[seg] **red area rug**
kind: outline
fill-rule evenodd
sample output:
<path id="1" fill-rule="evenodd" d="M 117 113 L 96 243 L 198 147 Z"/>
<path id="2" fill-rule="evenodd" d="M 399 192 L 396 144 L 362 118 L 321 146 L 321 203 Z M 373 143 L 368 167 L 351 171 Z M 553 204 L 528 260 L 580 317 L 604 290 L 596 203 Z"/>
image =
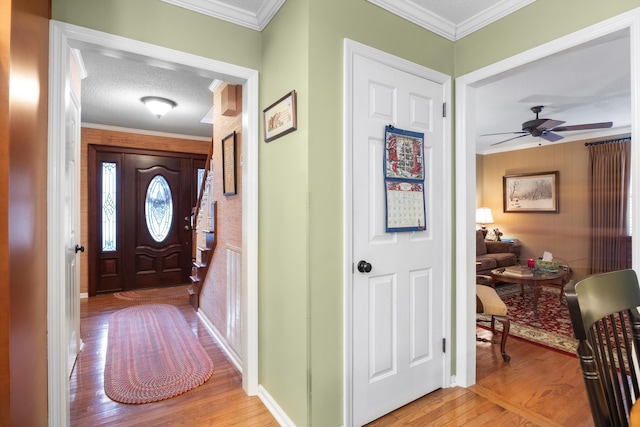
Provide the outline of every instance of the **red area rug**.
<path id="1" fill-rule="evenodd" d="M 213 363 L 177 307 L 164 304 L 145 304 L 117 311 L 109 319 L 108 341 L 104 374 L 104 386 L 107 396 L 117 402 L 133 404 L 147 403 L 167 399 L 186 392 L 202 384 L 209 379 L 213 372 Z"/>
<path id="2" fill-rule="evenodd" d="M 118 299 L 137 301 L 155 301 L 165 299 L 187 298 L 188 294 L 187 290 L 191 285 L 181 285 L 172 287 L 158 288 L 144 289 L 131 291 L 117 292 L 113 294 Z"/>
<path id="3" fill-rule="evenodd" d="M 524 298 L 520 296 L 520 285 L 512 284 L 496 285 L 496 291 L 508 307 L 508 315 L 511 321 L 510 335 L 575 356 L 577 341 L 574 337 L 568 310 L 564 297 L 561 304 L 559 297 L 560 289 L 552 287 L 543 287 L 538 303 L 540 317 L 535 317 L 533 311 L 533 291 L 526 285 Z M 500 323 L 496 321 L 496 329 L 501 329 Z M 486 320 L 490 317 L 478 315 L 482 319 Z"/>

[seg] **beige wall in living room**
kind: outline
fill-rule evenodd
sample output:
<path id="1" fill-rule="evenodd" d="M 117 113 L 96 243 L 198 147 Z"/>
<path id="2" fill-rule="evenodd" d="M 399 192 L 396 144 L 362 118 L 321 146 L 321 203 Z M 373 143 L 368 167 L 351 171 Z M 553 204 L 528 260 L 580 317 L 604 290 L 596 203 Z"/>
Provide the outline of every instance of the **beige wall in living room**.
<path id="1" fill-rule="evenodd" d="M 477 155 L 477 205 L 491 207 L 495 223 L 490 228 L 498 228 L 504 233 L 504 237 L 518 238 L 522 244 L 520 260 L 541 257 L 544 251 L 550 251 L 555 258 L 568 263 L 574 272 L 572 279 L 580 280 L 588 275 L 589 236 L 588 187 L 588 152 L 583 140 L 574 142 L 550 144 L 527 149 L 488 155 Z M 559 171 L 559 213 L 503 213 L 503 175 L 544 172 Z"/>

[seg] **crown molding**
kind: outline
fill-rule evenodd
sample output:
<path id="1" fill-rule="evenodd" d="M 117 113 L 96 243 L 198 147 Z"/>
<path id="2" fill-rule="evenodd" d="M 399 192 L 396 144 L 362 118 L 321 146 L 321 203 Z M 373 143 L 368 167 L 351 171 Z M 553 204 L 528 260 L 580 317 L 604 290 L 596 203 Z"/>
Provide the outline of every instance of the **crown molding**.
<path id="1" fill-rule="evenodd" d="M 264 0 L 259 8 L 255 13 L 246 9 L 239 8 L 217 0 L 161 0 L 167 3 L 216 18 L 252 29 L 258 31 L 262 31 L 284 3 L 287 0 Z"/>
<path id="2" fill-rule="evenodd" d="M 492 7 L 485 10 L 457 25 L 439 15 L 429 11 L 423 7 L 416 5 L 413 1 L 409 0 L 400 1 L 396 0 L 368 0 L 369 2 L 378 6 L 396 15 L 452 41 L 456 41 L 469 34 L 535 1 L 536 0 L 502 0 Z"/>
<path id="3" fill-rule="evenodd" d="M 454 41 L 462 38 L 524 7 L 536 1 L 537 0 L 504 0 L 491 7 L 481 12 L 461 23 L 457 27 L 455 39 Z"/>

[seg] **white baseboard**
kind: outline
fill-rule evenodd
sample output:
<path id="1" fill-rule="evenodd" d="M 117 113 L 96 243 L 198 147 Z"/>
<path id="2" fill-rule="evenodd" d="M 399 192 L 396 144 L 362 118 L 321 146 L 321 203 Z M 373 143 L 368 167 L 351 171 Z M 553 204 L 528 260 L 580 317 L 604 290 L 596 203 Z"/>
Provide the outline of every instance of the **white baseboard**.
<path id="1" fill-rule="evenodd" d="M 84 299 L 83 298 L 85 299 L 88 298 L 88 293 L 80 293 L 80 299 Z"/>
<path id="2" fill-rule="evenodd" d="M 296 427 L 293 421 L 289 418 L 285 412 L 276 402 L 262 385 L 259 385 L 257 394 L 260 399 L 274 417 L 279 424 L 283 427 Z"/>
<path id="3" fill-rule="evenodd" d="M 231 348 L 220 332 L 217 329 L 206 315 L 199 309 L 197 313 L 198 316 L 202 321 L 213 338 L 230 360 L 235 367 L 242 373 L 242 363 L 240 359 L 237 355 Z M 262 385 L 258 385 L 258 396 L 265 406 L 274 417 L 279 424 L 283 427 L 296 427 L 295 425 L 282 409 L 271 396 Z"/>
<path id="4" fill-rule="evenodd" d="M 227 356 L 232 363 L 241 374 L 243 371 L 242 360 L 237 354 L 229 345 L 224 337 L 217 329 L 206 315 L 198 308 L 197 314 L 204 324 L 209 332 L 220 347 Z"/>

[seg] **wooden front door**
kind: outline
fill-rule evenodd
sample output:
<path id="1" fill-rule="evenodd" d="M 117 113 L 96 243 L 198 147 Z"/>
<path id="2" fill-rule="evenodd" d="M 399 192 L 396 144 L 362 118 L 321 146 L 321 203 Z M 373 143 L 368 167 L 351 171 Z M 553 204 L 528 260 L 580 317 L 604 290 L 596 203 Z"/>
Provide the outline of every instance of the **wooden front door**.
<path id="1" fill-rule="evenodd" d="M 90 272 L 90 295 L 107 292 L 176 285 L 188 282 L 192 263 L 192 238 L 190 222 L 191 210 L 196 201 L 198 168 L 204 168 L 204 156 L 186 157 L 180 154 L 161 152 L 116 152 L 95 150 L 95 165 L 93 190 L 95 194 L 90 203 L 95 209 L 93 220 L 95 259 L 95 273 Z M 95 284 L 91 286 L 92 278 Z"/>

